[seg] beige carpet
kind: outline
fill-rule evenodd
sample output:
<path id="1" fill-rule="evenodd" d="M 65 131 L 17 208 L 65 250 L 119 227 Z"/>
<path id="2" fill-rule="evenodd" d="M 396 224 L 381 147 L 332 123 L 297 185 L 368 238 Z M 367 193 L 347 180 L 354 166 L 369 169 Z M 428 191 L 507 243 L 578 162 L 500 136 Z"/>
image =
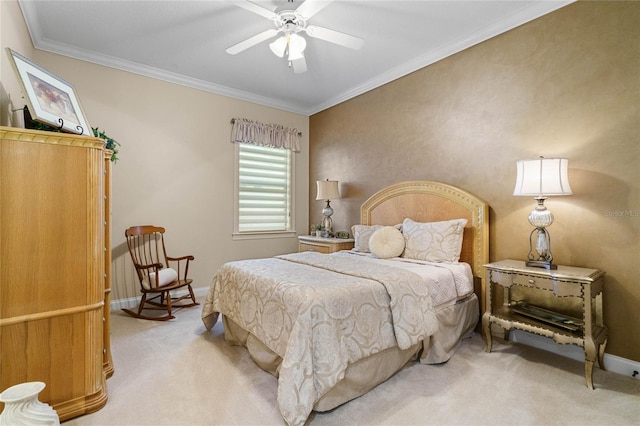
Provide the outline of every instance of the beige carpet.
<path id="1" fill-rule="evenodd" d="M 626 425 L 640 425 L 640 380 L 594 369 L 595 390 L 586 389 L 583 363 L 543 351 L 512 343 L 494 343 L 494 353 L 485 353 L 482 338 L 477 334 L 465 341 L 451 360 L 444 365 L 428 366 L 412 363 L 367 394 L 327 413 L 313 413 L 306 424 L 313 425 Z M 112 352 L 116 374 L 107 381 L 109 398 L 107 405 L 98 412 L 66 421 L 66 425 L 284 425 L 276 404 L 276 379 L 253 364 L 244 348 L 229 346 L 224 340 L 220 321 L 212 331 L 206 331 L 200 320 L 200 306 L 179 311 L 175 320 L 163 323 L 135 319 L 119 311 L 112 314 Z"/>

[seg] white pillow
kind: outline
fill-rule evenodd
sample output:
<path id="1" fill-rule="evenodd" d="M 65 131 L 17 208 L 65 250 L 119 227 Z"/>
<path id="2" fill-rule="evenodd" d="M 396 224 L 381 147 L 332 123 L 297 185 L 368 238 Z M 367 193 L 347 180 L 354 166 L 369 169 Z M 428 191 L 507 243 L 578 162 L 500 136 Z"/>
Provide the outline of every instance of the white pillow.
<path id="1" fill-rule="evenodd" d="M 405 240 L 403 235 L 396 227 L 388 226 L 384 226 L 373 233 L 370 238 L 369 243 L 369 247 L 372 253 L 377 257 L 383 259 L 398 257 L 402 254 L 405 248 Z"/>
<path id="2" fill-rule="evenodd" d="M 382 228 L 382 225 L 373 225 L 369 226 L 365 225 L 353 225 L 351 229 L 355 241 L 354 244 L 354 251 L 366 253 L 370 253 L 369 241 L 374 232 Z"/>
<path id="3" fill-rule="evenodd" d="M 415 222 L 410 219 L 403 220 L 403 232 L 406 246 L 402 257 L 425 261 L 454 263 L 459 261 L 462 245 L 464 228 L 467 223 L 467 219 L 458 219 L 446 221 L 423 223 Z"/>
<path id="4" fill-rule="evenodd" d="M 158 273 L 158 284 L 160 288 L 175 281 L 178 279 L 178 272 L 171 268 L 163 268 Z M 148 279 L 145 277 L 142 282 L 143 287 L 148 290 L 155 287 L 156 283 L 155 273 L 151 272 Z"/>

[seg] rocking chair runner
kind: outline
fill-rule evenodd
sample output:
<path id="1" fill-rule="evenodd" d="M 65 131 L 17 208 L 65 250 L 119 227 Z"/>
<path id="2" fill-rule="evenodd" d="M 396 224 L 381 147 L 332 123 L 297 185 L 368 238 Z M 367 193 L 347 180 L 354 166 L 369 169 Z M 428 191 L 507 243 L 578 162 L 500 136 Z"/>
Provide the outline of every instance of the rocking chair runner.
<path id="1" fill-rule="evenodd" d="M 137 318 L 162 321 L 176 318 L 172 314 L 172 309 L 200 305 L 196 301 L 191 285 L 192 279 L 187 278 L 189 262 L 194 260 L 193 256 L 167 257 L 164 241 L 165 228 L 153 226 L 132 226 L 125 231 L 128 248 L 139 280 L 142 297 L 136 312 L 128 309 L 123 309 L 123 311 Z M 142 310 L 161 310 L 166 311 L 166 315 L 158 316 L 144 315 Z M 171 292 L 186 286 L 188 292 L 180 296 L 172 296 Z M 190 303 L 175 304 L 186 299 L 191 299 Z"/>

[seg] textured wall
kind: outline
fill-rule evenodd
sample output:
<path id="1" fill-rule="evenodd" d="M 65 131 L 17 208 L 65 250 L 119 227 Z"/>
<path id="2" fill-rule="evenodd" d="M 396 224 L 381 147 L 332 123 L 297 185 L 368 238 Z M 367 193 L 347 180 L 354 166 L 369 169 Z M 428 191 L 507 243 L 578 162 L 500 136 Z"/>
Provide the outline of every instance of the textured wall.
<path id="1" fill-rule="evenodd" d="M 531 228 L 526 217 L 536 204 L 532 198 L 512 196 L 518 159 L 560 156 L 569 158 L 569 174 L 574 196 L 549 198 L 546 203 L 556 219 L 550 230 L 556 263 L 598 268 L 606 271 L 605 319 L 611 331 L 607 352 L 640 362 L 640 335 L 637 322 L 630 327 L 630 318 L 635 318 L 640 304 L 640 275 L 636 272 L 640 251 L 640 29 L 640 2 L 578 2 L 311 117 L 310 126 L 310 221 L 317 224 L 321 219 L 322 202 L 313 200 L 316 179 L 339 179 L 344 198 L 334 201 L 334 229 L 347 229 L 359 220 L 359 207 L 372 193 L 390 184 L 413 179 L 437 180 L 456 185 L 485 199 L 491 206 L 491 260 L 526 257 Z"/>

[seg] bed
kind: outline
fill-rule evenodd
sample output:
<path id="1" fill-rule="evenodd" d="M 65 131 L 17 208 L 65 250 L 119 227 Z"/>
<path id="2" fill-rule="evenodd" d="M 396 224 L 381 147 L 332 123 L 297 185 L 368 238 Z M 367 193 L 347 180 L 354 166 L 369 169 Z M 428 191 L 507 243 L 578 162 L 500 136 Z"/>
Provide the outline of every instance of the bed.
<path id="1" fill-rule="evenodd" d="M 361 207 L 361 223 L 352 228 L 357 243 L 353 250 L 327 254 L 309 252 L 227 263 L 216 273 L 203 307 L 202 320 L 207 328 L 212 328 L 221 314 L 226 342 L 245 346 L 255 363 L 278 378 L 278 404 L 284 420 L 290 425 L 303 425 L 311 411 L 328 411 L 367 392 L 390 377 L 410 361 L 431 364 L 445 363 L 454 353 L 463 338 L 473 332 L 479 320 L 479 301 L 483 300 L 484 278 L 483 265 L 488 262 L 489 229 L 487 204 L 477 197 L 461 189 L 442 183 L 427 181 L 408 181 L 384 188 L 369 198 Z M 443 236 L 445 229 L 448 234 L 436 252 L 424 247 L 425 231 L 433 240 Z M 402 255 L 394 255 L 398 250 L 398 231 L 402 237 Z"/>

